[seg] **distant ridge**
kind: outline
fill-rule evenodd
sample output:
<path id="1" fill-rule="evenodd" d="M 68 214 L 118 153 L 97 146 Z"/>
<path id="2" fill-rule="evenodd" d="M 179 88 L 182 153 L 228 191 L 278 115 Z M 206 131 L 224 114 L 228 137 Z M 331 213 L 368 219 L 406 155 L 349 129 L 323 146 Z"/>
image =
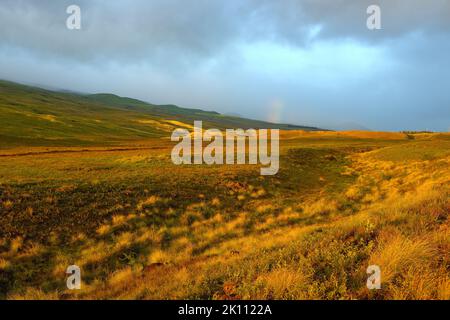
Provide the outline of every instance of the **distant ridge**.
<path id="1" fill-rule="evenodd" d="M 175 128 L 192 126 L 194 120 L 202 120 L 205 128 L 216 128 L 220 129 L 231 128 L 255 129 L 264 128 L 271 129 L 316 131 L 321 129 L 313 127 L 284 124 L 279 124 L 233 116 L 224 115 L 217 112 L 185 108 L 174 105 L 156 105 L 139 100 L 107 93 L 91 94 L 86 94 L 67 91 L 56 91 L 0 80 L 0 142 L 0 148 L 18 145 L 25 146 L 29 145 L 46 146 L 70 146 L 120 144 L 127 141 L 140 140 L 153 137 L 168 137 Z"/>

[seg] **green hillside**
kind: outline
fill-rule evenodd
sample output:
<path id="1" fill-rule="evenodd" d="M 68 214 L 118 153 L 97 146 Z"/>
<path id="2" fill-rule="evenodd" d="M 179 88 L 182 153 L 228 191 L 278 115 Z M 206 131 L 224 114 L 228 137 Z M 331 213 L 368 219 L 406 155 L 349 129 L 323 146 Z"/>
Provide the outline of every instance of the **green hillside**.
<path id="1" fill-rule="evenodd" d="M 173 105 L 155 105 L 134 99 L 122 97 L 111 94 L 99 94 L 87 95 L 72 93 L 52 91 L 0 80 L 0 147 L 21 146 L 66 146 L 109 145 L 155 137 L 168 137 L 175 128 L 182 126 L 188 127 L 192 125 L 194 120 L 203 120 L 205 128 L 212 127 L 221 129 L 228 128 L 266 128 L 319 130 L 315 128 L 283 124 L 277 124 L 231 116 L 227 116 L 214 112 L 183 108 Z"/>

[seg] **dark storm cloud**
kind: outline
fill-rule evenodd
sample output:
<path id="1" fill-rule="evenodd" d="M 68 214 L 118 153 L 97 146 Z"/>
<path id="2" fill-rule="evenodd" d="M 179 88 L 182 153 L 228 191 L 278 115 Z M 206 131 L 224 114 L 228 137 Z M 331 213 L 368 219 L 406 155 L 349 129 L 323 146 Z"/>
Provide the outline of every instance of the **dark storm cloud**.
<path id="1" fill-rule="evenodd" d="M 249 117 L 336 127 L 339 123 L 354 122 L 376 129 L 424 129 L 448 130 L 450 123 L 450 95 L 446 89 L 450 82 L 450 1 L 444 0 L 234 0 L 155 0 L 148 1 L 65 0 L 0 0 L 0 77 L 18 81 L 39 83 L 81 91 L 107 91 L 160 103 L 176 103 L 187 106 L 209 108 L 224 112 L 238 112 Z M 65 27 L 67 5 L 78 4 L 82 11 L 82 31 L 72 31 Z M 382 30 L 370 31 L 366 28 L 366 8 L 372 4 L 379 4 L 382 15 Z"/>
<path id="2" fill-rule="evenodd" d="M 211 57 L 236 41 L 276 40 L 300 46 L 307 44 L 312 26 L 321 26 L 321 31 L 317 38 L 351 38 L 371 42 L 398 37 L 416 31 L 431 33 L 448 31 L 450 27 L 450 1 L 442 0 L 382 0 L 376 1 L 382 10 L 383 32 L 373 33 L 366 28 L 366 9 L 374 0 L 283 0 L 279 1 L 265 0 L 196 0 L 120 1 L 79 0 L 45 1 L 3 0 L 0 6 L 0 36 L 2 43 L 34 50 L 38 52 L 67 58 L 84 60 L 97 57 L 124 60 L 163 58 L 168 54 L 170 58 L 176 57 L 180 60 Z M 66 7 L 74 2 L 82 8 L 83 30 L 75 33 L 65 29 Z"/>
<path id="3" fill-rule="evenodd" d="M 0 36 L 3 42 L 10 45 L 34 50 L 39 53 L 77 60 L 84 60 L 98 57 L 136 62 L 136 59 L 163 58 L 168 54 L 182 61 L 211 55 L 222 49 L 236 37 L 240 35 L 242 24 L 239 20 L 245 23 L 244 15 L 250 9 L 236 1 L 175 1 L 171 0 L 157 1 L 138 1 L 131 2 L 125 1 L 76 1 L 82 11 L 82 31 L 73 32 L 65 28 L 65 8 L 74 1 L 8 1 L 0 5 Z"/>
<path id="4" fill-rule="evenodd" d="M 311 25 L 318 24 L 324 26 L 320 37 L 343 38 L 349 37 L 368 42 L 395 38 L 419 30 L 429 33 L 440 32 L 444 29 L 447 33 L 450 26 L 450 2 L 446 0 L 432 0 L 428 1 L 418 0 L 360 0 L 356 1 L 342 0 L 285 0 L 283 1 L 274 1 L 266 7 L 267 16 L 272 16 L 275 20 L 275 31 L 282 37 L 287 34 L 292 42 L 299 38 L 297 33 L 289 34 L 288 30 L 296 30 L 296 25 Z M 372 33 L 366 27 L 367 15 L 364 14 L 369 6 L 375 4 L 381 8 L 383 32 Z"/>

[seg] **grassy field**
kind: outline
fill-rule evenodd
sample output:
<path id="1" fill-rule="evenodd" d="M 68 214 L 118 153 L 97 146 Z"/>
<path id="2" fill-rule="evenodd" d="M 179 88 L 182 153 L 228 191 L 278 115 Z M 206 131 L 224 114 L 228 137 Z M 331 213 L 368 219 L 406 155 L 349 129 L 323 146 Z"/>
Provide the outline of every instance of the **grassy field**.
<path id="1" fill-rule="evenodd" d="M 0 298 L 15 299 L 43 298 L 48 299 L 340 299 L 450 299 L 450 231 L 449 226 L 450 196 L 450 134 L 407 134 L 393 133 L 284 131 L 281 135 L 280 172 L 274 176 L 261 176 L 256 165 L 190 166 L 174 166 L 170 159 L 171 142 L 167 139 L 149 136 L 105 146 L 70 146 L 71 135 L 64 140 L 65 146 L 42 144 L 38 146 L 34 132 L 28 145 L 23 140 L 11 139 L 0 151 Z M 67 290 L 65 269 L 72 264 L 81 266 L 82 290 Z M 366 268 L 373 264 L 381 266 L 382 290 L 368 290 Z"/>

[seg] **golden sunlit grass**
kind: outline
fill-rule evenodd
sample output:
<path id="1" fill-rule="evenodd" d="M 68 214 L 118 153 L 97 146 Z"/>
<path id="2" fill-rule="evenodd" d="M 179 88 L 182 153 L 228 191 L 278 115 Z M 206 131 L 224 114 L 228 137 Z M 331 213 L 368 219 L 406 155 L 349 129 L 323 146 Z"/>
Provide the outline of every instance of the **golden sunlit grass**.
<path id="1" fill-rule="evenodd" d="M 285 139 L 302 138 L 302 137 L 309 138 L 326 138 L 324 137 L 333 138 L 346 138 L 369 139 L 394 140 L 403 140 L 407 139 L 407 135 L 405 133 L 387 132 L 360 131 L 337 131 L 339 132 L 331 131 L 316 131 L 294 130 L 288 131 L 282 131 L 280 137 Z"/>
<path id="2" fill-rule="evenodd" d="M 160 149 L 99 150 L 6 157 L 0 166 L 0 295 L 9 299 L 288 299 L 450 299 L 449 263 L 450 259 L 449 197 L 450 189 L 450 157 L 448 153 L 448 140 L 430 135 L 412 139 L 397 133 L 289 133 L 281 142 L 282 154 L 279 174 L 273 177 L 260 177 L 257 166 L 174 166 L 165 154 L 170 151 L 170 145 L 159 144 Z M 82 289 L 73 291 L 65 289 L 66 267 L 77 264 L 82 270 Z M 373 263 L 381 267 L 382 289 L 371 291 L 366 288 L 366 268 Z M 305 142 L 294 139 L 300 134 Z"/>

